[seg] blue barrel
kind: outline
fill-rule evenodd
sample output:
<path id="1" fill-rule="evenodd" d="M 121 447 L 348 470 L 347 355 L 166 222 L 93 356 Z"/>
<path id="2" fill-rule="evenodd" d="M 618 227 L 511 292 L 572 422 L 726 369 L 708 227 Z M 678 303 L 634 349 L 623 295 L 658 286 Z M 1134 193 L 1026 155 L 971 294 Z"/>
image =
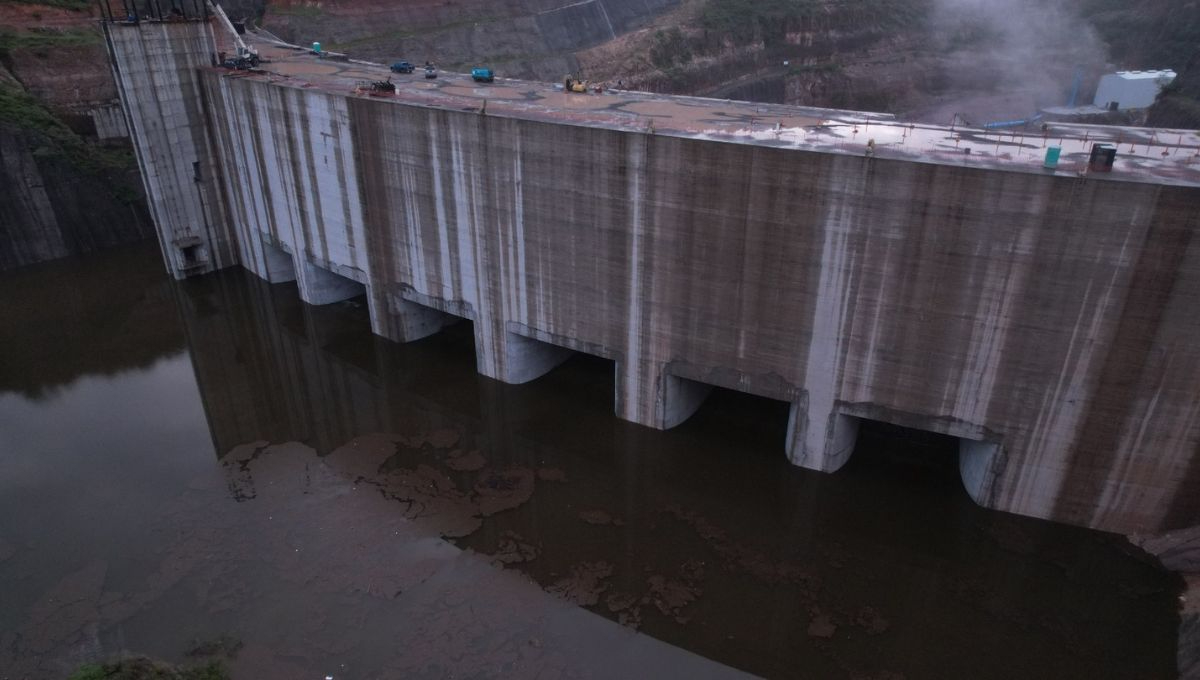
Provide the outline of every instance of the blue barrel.
<path id="1" fill-rule="evenodd" d="M 1048 169 L 1056 169 L 1061 153 L 1061 148 L 1056 146 L 1052 146 L 1047 148 L 1044 164 L 1044 167 Z"/>

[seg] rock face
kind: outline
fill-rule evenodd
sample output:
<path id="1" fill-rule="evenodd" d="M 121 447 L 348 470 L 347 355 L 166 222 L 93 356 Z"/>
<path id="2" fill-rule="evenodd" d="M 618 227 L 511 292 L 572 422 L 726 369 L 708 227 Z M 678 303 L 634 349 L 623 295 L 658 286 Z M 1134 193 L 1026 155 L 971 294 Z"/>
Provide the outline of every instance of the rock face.
<path id="1" fill-rule="evenodd" d="M 1163 93 L 1150 112 L 1146 124 L 1153 127 L 1193 129 L 1200 128 L 1200 45 L 1200 0 L 1080 0 L 1089 16 L 1108 46 L 1112 62 L 1123 69 L 1149 69 L 1172 68 L 1179 73 L 1179 79 Z"/>
<path id="2" fill-rule="evenodd" d="M 888 75 L 899 70 L 918 71 L 912 58 L 921 43 L 918 33 L 925 13 L 924 0 L 902 0 L 890 3 L 851 3 L 834 1 L 812 4 L 809 9 L 772 19 L 749 5 L 727 12 L 719 11 L 723 5 L 715 2 L 691 2 L 646 30 L 626 36 L 579 54 L 584 72 L 597 79 L 620 80 L 628 87 L 655 91 L 760 101 L 881 110 L 903 97 L 904 77 L 892 82 Z M 870 73 L 856 73 L 859 64 L 870 64 Z"/>
<path id="3" fill-rule="evenodd" d="M 84 164 L 57 140 L 39 131 L 0 121 L 0 240 L 0 271 L 147 238 L 155 233 L 137 194 L 127 194 L 124 200 L 115 193 L 113 185 L 129 187 L 137 182 L 135 169 L 83 169 Z"/>
<path id="4" fill-rule="evenodd" d="M 695 0 L 654 28 L 581 53 L 580 60 L 593 77 L 616 79 L 640 89 L 756 101 L 898 113 L 935 122 L 947 122 L 955 112 L 977 122 L 1027 117 L 1041 105 L 1063 104 L 1077 64 L 1102 68 L 1103 46 L 1082 20 L 1071 14 L 1069 0 L 1044 3 L 1020 0 L 997 3 L 956 3 L 945 0 L 886 0 L 756 4 Z M 1015 12 L 1027 19 L 1020 27 L 1004 19 Z M 1057 39 L 1069 27 L 1074 40 Z"/>
<path id="5" fill-rule="evenodd" d="M 418 63 L 428 60 L 458 70 L 485 63 L 503 76 L 556 81 L 578 68 L 573 52 L 614 39 L 678 5 L 681 0 L 585 0 L 581 3 L 557 0 L 465 0 L 457 3 L 438 0 L 309 2 L 286 0 L 268 6 L 263 26 L 288 40 L 302 44 L 318 41 L 332 49 L 352 50 L 357 56 L 385 61 L 404 59 Z"/>
<path id="6" fill-rule="evenodd" d="M 1182 129 L 1200 129 L 1200 51 L 1197 52 L 1175 81 L 1159 98 L 1150 112 L 1147 124 L 1153 127 L 1164 127 Z"/>
<path id="7" fill-rule="evenodd" d="M 87 11 L 23 4 L 0 4 L 0 64 L 0 271 L 146 238 L 154 233 L 145 209 L 138 176 L 101 35 Z"/>
<path id="8" fill-rule="evenodd" d="M 691 0 L 645 29 L 581 52 L 578 57 L 584 72 L 594 79 L 622 80 L 626 86 L 664 92 L 781 103 L 892 112 L 918 120 L 946 123 L 956 114 L 974 123 L 1025 118 L 1042 107 L 1067 104 L 1078 67 L 1085 71 L 1077 100 L 1088 101 L 1099 74 L 1115 69 L 1183 68 L 1200 35 L 1200 3 L 1169 0 L 1009 0 L 987 3 L 955 2 L 951 0 L 824 0 L 806 3 L 740 3 L 733 0 Z M 1195 96 L 1174 98 L 1165 124 L 1194 127 Z"/>

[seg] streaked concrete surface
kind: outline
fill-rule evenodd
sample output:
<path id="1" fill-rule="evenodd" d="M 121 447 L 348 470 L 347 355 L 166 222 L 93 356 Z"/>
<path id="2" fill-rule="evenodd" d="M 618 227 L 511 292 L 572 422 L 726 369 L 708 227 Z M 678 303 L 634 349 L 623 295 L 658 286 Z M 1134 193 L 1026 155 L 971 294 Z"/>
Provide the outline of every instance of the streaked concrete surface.
<path id="1" fill-rule="evenodd" d="M 303 273 L 314 269 L 366 286 L 375 333 L 403 342 L 437 328 L 437 313 L 473 320 L 479 372 L 505 382 L 522 382 L 554 367 L 564 348 L 608 357 L 616 362 L 615 411 L 620 418 L 663 429 L 686 419 L 712 385 L 788 401 L 793 407 L 786 452 L 797 465 L 832 472 L 845 463 L 863 418 L 950 434 L 963 439 L 963 480 L 980 504 L 1013 512 L 1120 531 L 1165 529 L 1197 522 L 1200 426 L 1200 321 L 1194 312 L 1200 293 L 1200 192 L 1191 168 L 1195 134 L 1109 129 L 1140 141 L 1111 175 L 1081 175 L 1070 168 L 1098 132 L 1082 128 L 1059 172 L 1044 172 L 1019 140 L 898 124 L 884 117 L 633 94 L 572 96 L 545 85 L 504 81 L 478 86 L 445 74 L 434 83 L 407 76 L 395 96 L 373 97 L 354 90 L 356 80 L 380 78 L 380 69 L 275 47 L 262 50 L 272 62 L 262 74 L 198 68 L 199 86 L 237 261 L 268 280 L 280 276 L 267 259 L 287 252 L 306 301 L 324 300 Z M 780 117 L 779 135 L 754 132 L 761 110 Z M 994 152 L 954 152 L 965 141 L 995 143 Z M 154 121 L 155 111 L 134 105 L 134 116 Z M 195 33 L 187 23 L 158 30 Z M 876 140 L 876 153 L 864 153 L 866 135 Z"/>
<path id="2" fill-rule="evenodd" d="M 224 218 L 222 187 L 213 179 L 218 176 L 217 160 L 209 151 L 208 128 L 201 102 L 197 68 L 211 65 L 215 42 L 208 22 L 165 23 L 148 21 L 135 25 L 104 23 L 106 39 L 113 61 L 114 77 L 121 97 L 152 216 L 157 229 L 166 267 L 177 279 L 237 264 L 237 256 Z"/>

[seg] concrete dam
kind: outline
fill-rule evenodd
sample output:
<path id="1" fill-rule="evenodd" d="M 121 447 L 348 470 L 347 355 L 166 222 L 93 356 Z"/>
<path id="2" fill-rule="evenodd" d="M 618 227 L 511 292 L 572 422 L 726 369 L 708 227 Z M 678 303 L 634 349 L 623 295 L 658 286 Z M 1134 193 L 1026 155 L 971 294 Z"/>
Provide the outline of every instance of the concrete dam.
<path id="1" fill-rule="evenodd" d="M 570 94 L 550 85 L 503 80 L 480 86 L 461 76 L 398 76 L 396 92 L 374 97 L 357 84 L 387 77 L 386 68 L 249 37 L 265 63 L 248 72 L 214 66 L 242 42 L 221 14 L 195 5 L 185 17 L 108 20 L 106 34 L 168 271 L 179 279 L 239 264 L 270 282 L 295 281 L 304 301 L 318 306 L 365 294 L 374 333 L 398 342 L 418 340 L 464 318 L 472 322 L 479 373 L 510 384 L 535 380 L 576 351 L 607 358 L 616 366 L 615 415 L 657 429 L 686 421 L 715 386 L 790 403 L 786 456 L 798 466 L 832 473 L 848 461 L 860 423 L 871 420 L 957 437 L 962 482 L 977 503 L 1000 510 L 1122 532 L 1164 531 L 1200 523 L 1200 138 L 1193 132 L 1060 126 L 1033 136 L 910 125 L 885 116 L 633 93 Z M 1089 172 L 1089 149 L 1099 141 L 1117 146 L 1112 172 Z M 1057 169 L 1042 168 L 1047 144 L 1064 151 Z"/>

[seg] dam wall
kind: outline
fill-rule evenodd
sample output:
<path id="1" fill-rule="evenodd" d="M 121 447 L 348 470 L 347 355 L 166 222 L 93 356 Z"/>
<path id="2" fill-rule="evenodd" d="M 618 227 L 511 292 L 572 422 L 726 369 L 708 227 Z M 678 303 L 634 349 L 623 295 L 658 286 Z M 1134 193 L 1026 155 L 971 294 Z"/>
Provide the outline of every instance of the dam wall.
<path id="1" fill-rule="evenodd" d="M 614 361 L 616 415 L 662 430 L 686 421 L 714 386 L 790 403 L 789 434 L 781 446 L 795 465 L 832 473 L 848 462 L 861 421 L 879 421 L 959 437 L 962 479 L 973 499 L 992 508 L 1116 531 L 1160 531 L 1200 522 L 1200 342 L 1200 238 L 1200 188 L 832 153 L 555 122 L 364 96 L 206 67 L 190 46 L 173 66 L 184 103 L 160 113 L 213 175 L 182 180 L 204 210 L 154 213 L 166 240 L 207 210 L 227 220 L 204 234 L 214 268 L 238 262 L 269 282 L 296 280 L 302 299 L 320 305 L 366 293 L 374 333 L 398 342 L 417 340 L 463 318 L 472 321 L 479 373 L 510 384 L 536 379 L 577 350 Z M 146 92 L 123 87 L 132 119 L 153 132 L 156 112 L 136 100 Z M 146 181 L 165 200 L 183 192 L 166 171 Z M 175 154 L 162 162 L 178 171 L 192 156 Z M 192 274 L 164 247 L 176 276 Z"/>
<path id="2" fill-rule="evenodd" d="M 235 247 L 230 237 L 221 185 L 217 180 L 216 156 L 210 151 L 209 124 L 200 97 L 198 68 L 213 66 L 216 58 L 215 39 L 210 21 L 143 21 L 136 23 L 102 22 L 112 61 L 114 75 L 141 173 L 150 213 L 156 227 L 166 268 L 177 278 L 205 273 L 239 263 Z"/>
<path id="3" fill-rule="evenodd" d="M 805 152 L 538 122 L 411 106 L 203 72 L 204 95 L 213 110 L 223 167 L 243 169 L 228 187 L 245 266 L 271 280 L 266 251 L 287 253 L 305 269 L 363 284 L 375 332 L 397 341 L 416 340 L 455 316 L 474 321 L 479 372 L 507 383 L 534 379 L 575 349 L 615 360 L 617 416 L 653 427 L 669 428 L 690 416 L 711 385 L 748 392 L 792 403 L 788 454 L 797 465 L 832 472 L 847 461 L 859 419 L 867 418 L 961 437 L 964 480 L 975 499 L 995 508 L 1093 526 L 1151 529 L 1194 518 L 1195 452 L 1200 436 L 1200 353 L 1196 304 L 1200 295 L 1199 190 Z"/>

